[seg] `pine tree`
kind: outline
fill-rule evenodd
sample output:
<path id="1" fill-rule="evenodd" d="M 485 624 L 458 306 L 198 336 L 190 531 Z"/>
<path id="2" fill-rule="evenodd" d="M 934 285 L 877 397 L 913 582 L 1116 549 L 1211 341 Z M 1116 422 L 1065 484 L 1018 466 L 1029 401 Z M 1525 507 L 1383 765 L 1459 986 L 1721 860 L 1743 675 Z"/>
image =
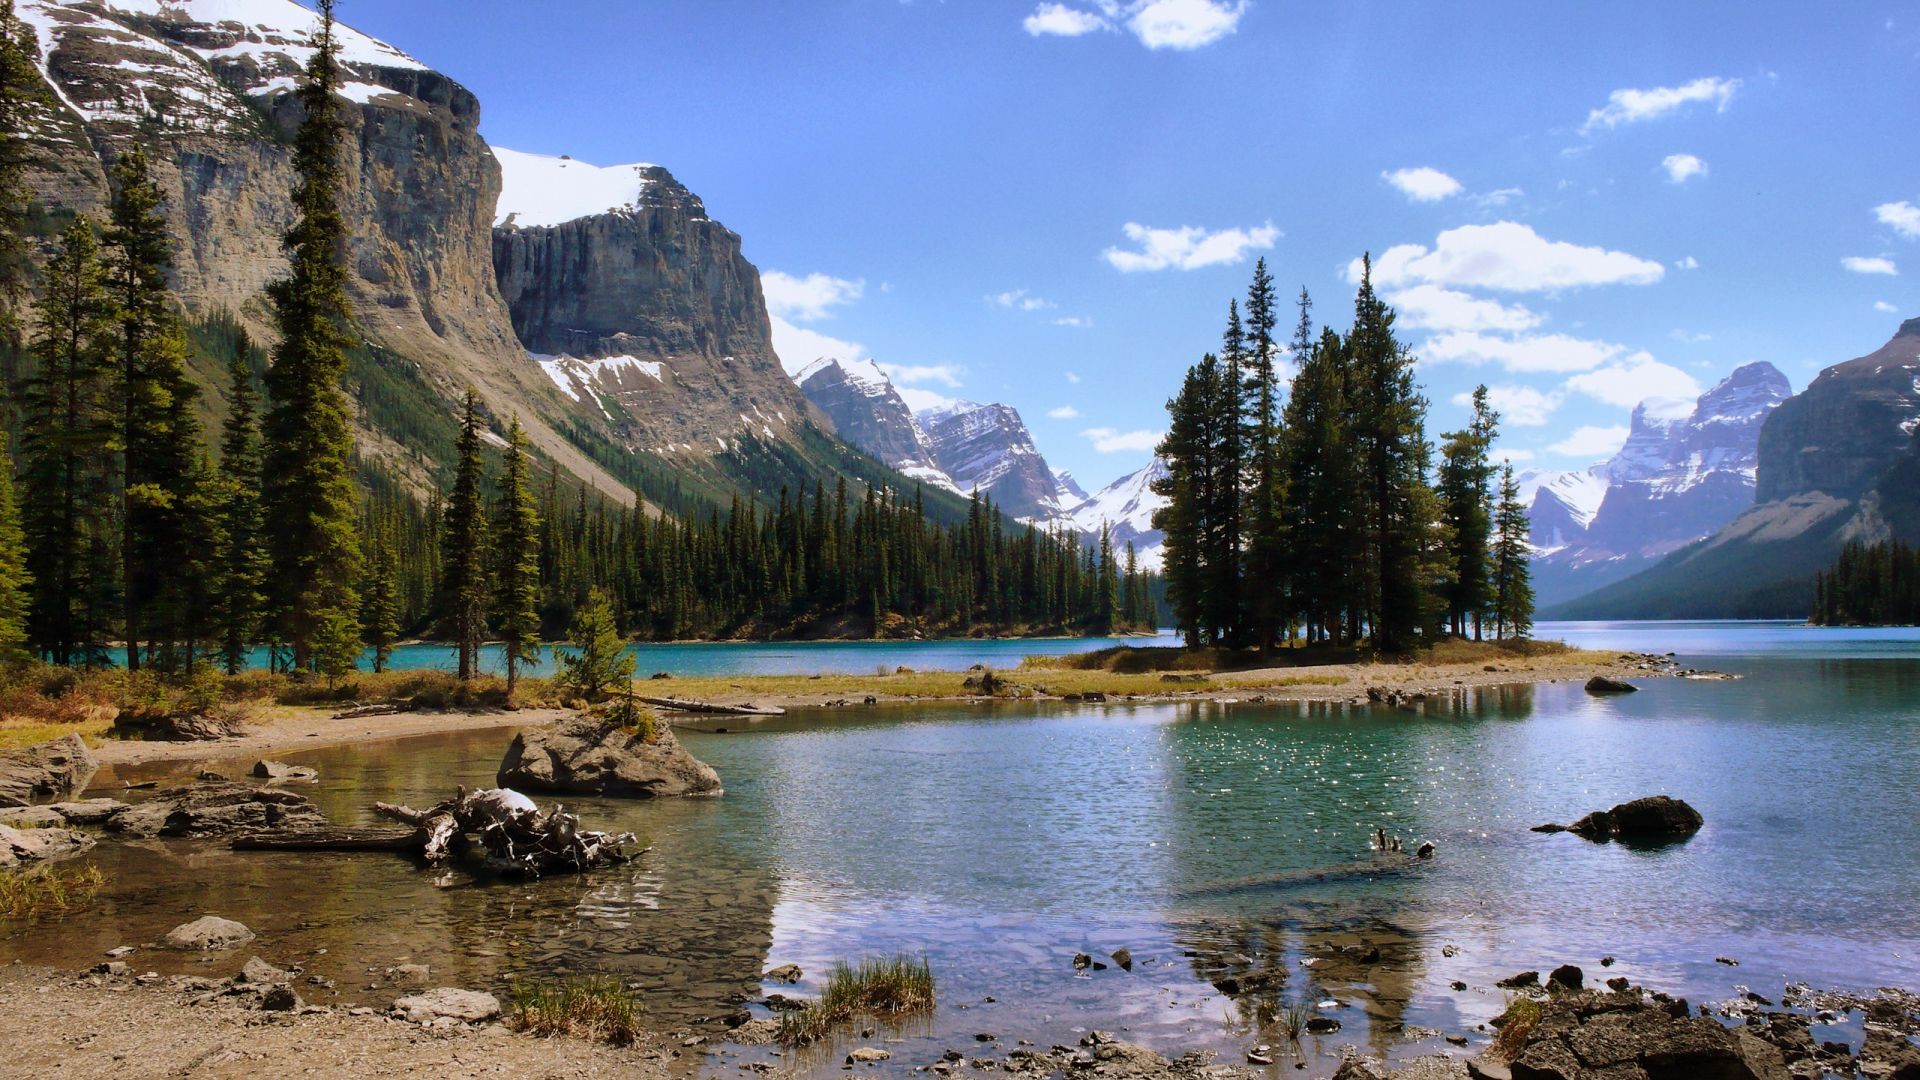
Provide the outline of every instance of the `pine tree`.
<path id="1" fill-rule="evenodd" d="M 1501 638 L 1525 638 L 1530 635 L 1533 622 L 1534 596 L 1530 578 L 1528 534 L 1531 525 L 1511 464 L 1503 467 L 1494 519 L 1494 539 L 1491 581 L 1496 629 Z"/>
<path id="2" fill-rule="evenodd" d="M 486 522 L 482 496 L 481 422 L 476 393 L 469 388 L 465 396 L 454 483 L 446 501 L 441 536 L 441 572 L 439 599 L 443 628 L 458 648 L 458 677 L 468 680 L 476 674 L 479 648 L 486 632 L 486 618 L 491 598 L 486 549 Z"/>
<path id="3" fill-rule="evenodd" d="M 375 536 L 367 560 L 366 579 L 361 590 L 363 599 L 360 618 L 361 642 L 372 652 L 373 671 L 377 674 L 386 671 L 396 641 L 399 636 L 399 591 L 396 579 L 396 557 L 392 544 L 383 537 Z"/>
<path id="4" fill-rule="evenodd" d="M 1488 389 L 1482 384 L 1472 393 L 1473 414 L 1466 429 L 1445 434 L 1437 483 L 1440 519 L 1451 533 L 1451 580 L 1446 590 L 1448 612 L 1447 629 L 1454 635 L 1479 637 L 1480 620 L 1491 604 L 1489 565 L 1494 502 L 1490 456 L 1499 416 L 1488 404 Z"/>
<path id="5" fill-rule="evenodd" d="M 1358 557 L 1359 478 L 1352 447 L 1349 367 L 1345 343 L 1332 328 L 1324 329 L 1317 342 L 1308 339 L 1310 302 L 1304 289 L 1300 299 L 1300 322 L 1294 346 L 1298 368 L 1287 403 L 1281 455 L 1287 498 L 1280 508 L 1285 532 L 1292 539 L 1290 564 L 1294 595 L 1309 644 L 1348 640 L 1348 608 L 1357 601 L 1353 569 Z"/>
<path id="6" fill-rule="evenodd" d="M 620 684 L 630 685 L 636 661 L 617 629 L 608 598 L 604 592 L 596 588 L 590 592 L 587 601 L 578 611 L 568 634 L 574 650 L 558 659 L 561 682 L 589 701 L 600 701 L 609 690 Z"/>
<path id="7" fill-rule="evenodd" d="M 508 696 L 514 692 L 519 666 L 523 663 L 536 666 L 540 663 L 538 602 L 539 594 L 539 542 L 541 522 L 529 479 L 525 436 L 516 418 L 510 426 L 504 466 L 499 488 L 493 536 L 496 559 L 495 572 L 494 620 L 505 647 Z"/>
<path id="8" fill-rule="evenodd" d="M 257 397 L 253 383 L 250 342 L 242 332 L 229 365 L 229 414 L 224 422 L 219 480 L 220 518 L 224 541 L 220 561 L 217 622 L 222 655 L 229 673 L 238 673 L 246 663 L 250 645 L 257 639 L 266 600 L 265 581 L 267 564 L 260 505 L 261 453 Z"/>
<path id="9" fill-rule="evenodd" d="M 1230 302 L 1220 359 L 1221 367 L 1211 419 L 1216 457 L 1211 495 L 1210 582 L 1208 586 L 1210 621 L 1217 627 L 1222 643 L 1238 645 L 1247 621 L 1248 598 L 1243 591 L 1244 554 L 1248 523 L 1245 513 L 1245 490 L 1248 478 L 1247 371 L 1250 365 L 1246 339 L 1236 300 Z"/>
<path id="10" fill-rule="evenodd" d="M 27 124 L 41 80 L 27 42 L 35 33 L 18 18 L 14 0 L 0 0 L 0 352 L 6 359 L 5 386 L 13 390 L 18 376 L 14 362 L 22 346 L 31 274 L 24 220 L 32 197 L 25 178 L 32 144 L 27 135 Z"/>
<path id="11" fill-rule="evenodd" d="M 1281 461 L 1284 442 L 1279 403 L 1276 342 L 1277 308 L 1273 280 L 1263 258 L 1257 261 L 1247 298 L 1247 335 L 1252 362 L 1253 393 L 1249 426 L 1249 494 L 1247 516 L 1246 576 L 1249 598 L 1250 630 L 1263 655 L 1269 654 L 1292 603 L 1286 571 L 1285 476 Z M 1310 330 L 1306 320 L 1307 308 L 1303 306 L 1299 340 L 1303 340 Z"/>
<path id="12" fill-rule="evenodd" d="M 29 658 L 27 621 L 31 599 L 31 576 L 27 567 L 26 544 L 14 493 L 12 456 L 8 451 L 4 435 L 0 435 L 0 665 L 15 666 Z"/>
<path id="13" fill-rule="evenodd" d="M 1168 598 L 1176 626 L 1192 648 L 1209 639 L 1209 541 L 1212 528 L 1209 499 L 1214 461 L 1211 427 L 1218 380 L 1217 359 L 1208 353 L 1199 365 L 1189 369 L 1178 394 L 1168 402 L 1169 429 L 1155 451 L 1168 468 L 1165 475 L 1153 478 L 1149 488 L 1167 502 L 1152 514 L 1152 525 L 1164 534 L 1163 556 Z"/>
<path id="14" fill-rule="evenodd" d="M 116 416 L 111 406 L 110 308 L 104 291 L 94 224 L 80 217 L 66 231 L 45 269 L 45 286 L 37 310 L 34 350 L 39 369 L 24 390 L 22 515 L 33 587 L 28 632 L 36 651 L 57 664 L 92 663 L 102 659 L 114 593 L 109 487 Z"/>
<path id="15" fill-rule="evenodd" d="M 1372 290 L 1370 257 L 1363 256 L 1361 281 L 1355 304 L 1355 322 L 1347 342 L 1355 374 L 1354 429 L 1362 469 L 1366 548 L 1368 555 L 1366 612 L 1374 647 L 1390 653 L 1412 648 L 1427 604 L 1419 564 L 1430 521 L 1424 519 L 1414 492 L 1426 482 L 1425 471 L 1429 452 L 1423 430 L 1425 403 L 1414 385 L 1412 359 L 1393 334 L 1394 313 Z"/>
<path id="16" fill-rule="evenodd" d="M 264 421 L 263 511 L 267 522 L 274 612 L 296 668 L 309 667 L 320 631 L 357 621 L 358 598 L 354 591 L 360 560 L 349 404 L 342 389 L 351 318 L 345 284 L 346 223 L 339 205 L 344 184 L 339 156 L 346 132 L 333 91 L 340 81 L 331 0 L 320 0 L 321 31 L 297 96 L 304 116 L 294 140 L 293 161 L 298 179 L 293 198 L 297 219 L 284 238 L 291 272 L 268 289 L 282 338 L 266 378 L 270 405 Z"/>

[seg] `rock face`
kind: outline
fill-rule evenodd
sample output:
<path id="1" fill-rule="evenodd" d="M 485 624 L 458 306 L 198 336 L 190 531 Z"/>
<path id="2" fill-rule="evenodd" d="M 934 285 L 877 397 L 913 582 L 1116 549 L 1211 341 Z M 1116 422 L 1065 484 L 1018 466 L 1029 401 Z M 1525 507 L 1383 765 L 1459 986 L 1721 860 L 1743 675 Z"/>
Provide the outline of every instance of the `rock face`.
<path id="1" fill-rule="evenodd" d="M 951 478 L 957 490 L 987 494 L 1009 515 L 1017 519 L 1048 520 L 1064 510 L 1061 483 L 1039 452 L 1017 410 L 1008 405 L 961 402 L 947 409 L 925 412 L 921 417 L 937 466 Z"/>
<path id="2" fill-rule="evenodd" d="M 254 933 L 241 923 L 216 916 L 204 916 L 193 921 L 176 927 L 165 936 L 163 943 L 166 947 L 179 950 L 200 951 L 230 947 L 253 939 Z"/>
<path id="3" fill-rule="evenodd" d="M 884 372 L 872 360 L 852 361 L 823 357 L 802 368 L 794 377 L 803 394 L 831 421 L 837 434 L 912 479 L 962 493 L 953 479 L 938 464 L 928 435 Z"/>
<path id="4" fill-rule="evenodd" d="M 1681 547 L 1712 534 L 1754 504 L 1761 432 L 1770 415 L 1791 396 L 1791 384 L 1773 365 L 1761 361 L 1741 367 L 1691 404 L 1649 401 L 1633 410 L 1629 438 L 1615 457 L 1582 472 L 1554 476 L 1537 488 L 1531 510 L 1531 540 L 1539 550 L 1533 576 L 1539 600 L 1544 607 L 1631 575 Z"/>
<path id="5" fill-rule="evenodd" d="M 596 718 L 583 716 L 553 726 L 522 732 L 516 735 L 501 764 L 497 779 L 502 788 L 530 791 L 641 797 L 721 794 L 721 781 L 713 769 L 686 753 L 666 726 L 657 724 L 655 742 L 647 742 L 632 731 Z"/>
<path id="6" fill-rule="evenodd" d="M 1533 832 L 1570 832 L 1596 842 L 1615 840 L 1644 843 L 1670 842 L 1691 836 L 1703 826 L 1704 820 L 1700 813 L 1684 801 L 1665 795 L 1657 795 L 1619 804 L 1606 811 L 1593 811 L 1568 826 L 1550 825 L 1537 826 Z"/>
<path id="7" fill-rule="evenodd" d="M 79 735 L 68 735 L 47 743 L 0 753 L 0 806 L 22 807 L 40 801 L 74 794 L 84 789 L 99 767 Z"/>
<path id="8" fill-rule="evenodd" d="M 1920 538 L 1920 355 L 1920 319 L 1909 319 L 1886 344 L 1870 354 L 1826 369 L 1806 389 L 1771 412 L 1759 434 L 1754 505 L 1706 540 L 1678 550 L 1648 570 L 1552 610 L 1551 615 L 1564 618 L 1803 617 L 1811 607 L 1813 574 L 1828 567 L 1846 543 Z"/>
<path id="9" fill-rule="evenodd" d="M 106 828 L 110 832 L 138 838 L 223 836 L 241 832 L 322 828 L 329 825 L 323 813 L 304 796 L 281 790 L 258 789 L 238 783 L 212 783 L 161 790 L 151 800 L 131 805 L 107 819 Z"/>

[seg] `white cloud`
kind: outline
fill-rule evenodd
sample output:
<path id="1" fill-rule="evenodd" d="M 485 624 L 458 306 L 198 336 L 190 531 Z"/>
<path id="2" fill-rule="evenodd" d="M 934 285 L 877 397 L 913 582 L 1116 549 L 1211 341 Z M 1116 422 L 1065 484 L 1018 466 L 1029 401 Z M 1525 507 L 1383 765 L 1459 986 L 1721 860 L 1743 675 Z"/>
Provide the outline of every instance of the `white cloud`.
<path id="1" fill-rule="evenodd" d="M 1841 265 L 1848 270 L 1856 274 L 1898 276 L 1897 265 L 1889 258 L 1879 257 L 1862 257 L 1855 256 L 1842 258 Z"/>
<path id="2" fill-rule="evenodd" d="M 1458 194 L 1464 189 L 1456 179 L 1445 173 L 1431 167 L 1422 166 L 1414 168 L 1404 168 L 1381 174 L 1382 178 L 1413 202 L 1420 203 L 1437 202 Z"/>
<path id="3" fill-rule="evenodd" d="M 1690 255 L 1676 261 L 1674 265 L 1678 268 L 1684 270 L 1694 270 L 1700 267 L 1699 261 L 1694 257 Z"/>
<path id="4" fill-rule="evenodd" d="M 1431 284 L 1421 284 L 1387 294 L 1386 298 L 1397 312 L 1400 324 L 1411 328 L 1441 331 L 1521 331 L 1533 329 L 1543 321 L 1542 317 L 1519 305 L 1508 305 Z"/>
<path id="5" fill-rule="evenodd" d="M 949 408 L 959 403 L 955 400 L 933 391 L 918 387 L 896 386 L 896 392 L 911 411 L 917 414 L 930 410 Z"/>
<path id="6" fill-rule="evenodd" d="M 1053 1 L 1042 3 L 1021 22 L 1028 35 L 1076 37 L 1097 31 L 1123 27 L 1149 49 L 1193 50 L 1208 45 L 1234 33 L 1248 6 L 1247 0 L 1086 0 L 1077 6 Z"/>
<path id="7" fill-rule="evenodd" d="M 1878 221 L 1893 228 L 1896 232 L 1909 239 L 1920 239 L 1920 206 L 1904 201 L 1883 204 L 1875 207 L 1874 212 Z"/>
<path id="8" fill-rule="evenodd" d="M 960 369 L 951 365 L 906 365 L 882 364 L 882 369 L 891 381 L 898 385 L 909 385 L 923 383 L 938 383 L 951 388 L 959 388 L 962 384 L 959 378 Z"/>
<path id="9" fill-rule="evenodd" d="M 1624 124 L 1644 121 L 1661 117 L 1693 104 L 1712 103 L 1718 111 L 1724 111 L 1740 85 L 1740 80 L 1706 76 L 1676 87 L 1661 87 L 1646 89 L 1620 89 L 1611 92 L 1605 106 L 1591 111 L 1581 131 L 1588 134 L 1598 128 L 1612 129 Z"/>
<path id="10" fill-rule="evenodd" d="M 989 302 L 997 306 L 1028 311 L 1034 311 L 1056 307 L 1053 302 L 1033 295 L 1026 289 L 1022 288 L 999 293 L 987 298 Z"/>
<path id="11" fill-rule="evenodd" d="M 1520 448 L 1497 447 L 1490 453 L 1493 459 L 1501 462 L 1518 464 L 1533 461 L 1537 455 L 1531 450 Z"/>
<path id="12" fill-rule="evenodd" d="M 1153 451 L 1163 437 L 1163 433 L 1146 430 L 1122 432 L 1110 427 L 1097 427 L 1084 430 L 1081 434 L 1092 442 L 1096 451 L 1103 453 L 1134 451 Z"/>
<path id="13" fill-rule="evenodd" d="M 1081 381 L 1081 377 L 1078 373 L 1071 371 L 1066 371 L 1065 376 L 1066 380 L 1071 384 L 1079 384 Z"/>
<path id="14" fill-rule="evenodd" d="M 1081 415 L 1077 409 L 1069 404 L 1049 410 L 1046 414 L 1049 418 L 1063 420 L 1076 418 Z"/>
<path id="15" fill-rule="evenodd" d="M 1078 316 L 1064 316 L 1053 319 L 1053 324 L 1057 326 L 1077 328 L 1087 328 L 1092 326 L 1093 322 L 1090 317 Z"/>
<path id="16" fill-rule="evenodd" d="M 1094 31 L 1111 28 L 1110 24 L 1098 14 L 1069 7 L 1060 3 L 1042 3 L 1035 11 L 1026 17 L 1022 24 L 1028 34 L 1036 37 L 1045 35 L 1071 37 L 1077 37 Z"/>
<path id="17" fill-rule="evenodd" d="M 1876 301 L 1874 305 L 1874 310 L 1878 312 L 1887 313 L 1896 313 L 1900 310 L 1896 305 L 1883 301 Z"/>
<path id="18" fill-rule="evenodd" d="M 800 278 L 775 270 L 763 273 L 761 280 L 769 315 L 797 322 L 814 322 L 826 317 L 832 308 L 858 300 L 864 292 L 864 281 L 838 278 L 815 272 Z"/>
<path id="19" fill-rule="evenodd" d="M 1525 194 L 1524 190 L 1518 187 L 1500 188 L 1480 195 L 1473 196 L 1473 201 L 1486 208 L 1493 208 L 1502 207 Z"/>
<path id="20" fill-rule="evenodd" d="M 1708 165 L 1696 155 L 1685 153 L 1677 153 L 1665 157 L 1662 162 L 1671 183 L 1682 184 L 1694 177 L 1708 175 Z"/>
<path id="21" fill-rule="evenodd" d="M 1489 402 L 1499 414 L 1503 423 L 1524 427 L 1545 425 L 1564 400 L 1564 394 L 1557 392 L 1544 392 L 1532 387 L 1517 385 L 1502 385 L 1488 387 Z M 1462 392 L 1451 398 L 1454 404 L 1465 407 L 1472 407 L 1472 396 L 1471 392 Z"/>
<path id="22" fill-rule="evenodd" d="M 1703 332 L 1693 332 L 1680 329 L 1675 329 L 1669 334 L 1674 340 L 1689 344 L 1698 344 L 1713 341 L 1713 335 Z"/>
<path id="23" fill-rule="evenodd" d="M 1656 360 L 1644 353 L 1638 353 L 1622 362 L 1574 376 L 1565 384 L 1568 390 L 1581 393 L 1608 404 L 1630 408 L 1650 399 L 1667 399 L 1679 402 L 1682 411 L 1691 411 L 1692 403 L 1702 394 L 1702 389 L 1692 376 L 1679 369 Z"/>
<path id="24" fill-rule="evenodd" d="M 1609 457 L 1618 452 L 1631 432 L 1624 426 L 1583 426 L 1576 429 L 1565 439 L 1548 447 L 1551 452 L 1574 457 L 1589 458 L 1600 458 Z"/>
<path id="25" fill-rule="evenodd" d="M 773 344 L 785 370 L 792 375 L 817 359 L 828 358 L 850 361 L 859 359 L 866 355 L 865 347 L 857 342 L 846 341 L 795 325 L 779 315 L 773 315 L 771 319 Z"/>
<path id="26" fill-rule="evenodd" d="M 1576 287 L 1613 284 L 1649 284 L 1661 280 L 1666 270 L 1661 264 L 1622 252 L 1545 239 L 1527 225 L 1506 221 L 1491 224 L 1463 226 L 1440 233 L 1432 250 L 1418 244 L 1401 244 L 1388 249 L 1373 263 L 1373 283 L 1383 288 L 1422 283 L 1521 292 L 1547 292 Z M 1360 260 L 1354 260 L 1348 267 L 1348 280 L 1358 283 L 1361 271 Z"/>
<path id="27" fill-rule="evenodd" d="M 1441 334 L 1425 342 L 1417 352 L 1421 362 L 1479 364 L 1494 363 L 1512 372 L 1547 372 L 1568 373 L 1589 371 L 1619 359 L 1628 352 L 1626 347 L 1603 341 L 1576 338 L 1564 334 L 1505 336 L 1457 331 Z M 1627 359 L 1652 358 L 1642 352 Z"/>
<path id="28" fill-rule="evenodd" d="M 1171 268 L 1186 270 L 1242 262 L 1251 250 L 1272 248 L 1280 233 L 1271 223 L 1259 227 L 1225 229 L 1214 231 L 1192 226 L 1170 229 L 1153 228 L 1129 222 L 1122 229 L 1126 237 L 1139 246 L 1139 250 L 1107 249 L 1103 255 L 1113 267 L 1123 272 L 1157 271 Z"/>

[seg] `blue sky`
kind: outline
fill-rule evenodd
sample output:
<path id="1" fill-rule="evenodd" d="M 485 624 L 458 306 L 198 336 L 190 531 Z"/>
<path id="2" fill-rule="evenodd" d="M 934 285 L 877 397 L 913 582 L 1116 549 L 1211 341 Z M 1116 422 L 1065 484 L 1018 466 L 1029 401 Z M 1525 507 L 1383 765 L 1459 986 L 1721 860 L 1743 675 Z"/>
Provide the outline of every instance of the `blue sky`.
<path id="1" fill-rule="evenodd" d="M 1739 4 L 1217 0 L 644 0 L 576 0 L 531 7 L 522 0 L 341 0 L 340 17 L 458 78 L 481 96 L 484 133 L 493 144 L 606 164 L 642 160 L 666 165 L 743 239 L 794 330 L 860 346 L 915 392 L 1017 405 L 1050 461 L 1094 487 L 1143 464 L 1181 371 L 1216 343 L 1226 307 L 1263 254 L 1287 296 L 1307 286 L 1320 317 L 1343 329 L 1351 314 L 1350 261 L 1371 250 L 1420 362 L 1436 433 L 1460 423 L 1457 396 L 1484 380 L 1506 405 L 1505 447 L 1531 466 L 1573 468 L 1609 453 L 1640 397 L 1696 393 L 1745 361 L 1771 360 L 1800 388 L 1823 366 L 1872 351 L 1920 307 L 1920 4 Z"/>

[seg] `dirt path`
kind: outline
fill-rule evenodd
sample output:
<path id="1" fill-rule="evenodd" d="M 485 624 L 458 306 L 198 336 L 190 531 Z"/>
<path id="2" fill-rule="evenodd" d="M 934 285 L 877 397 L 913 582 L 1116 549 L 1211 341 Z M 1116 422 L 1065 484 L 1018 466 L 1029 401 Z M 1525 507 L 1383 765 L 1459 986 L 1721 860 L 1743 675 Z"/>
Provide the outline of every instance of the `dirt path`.
<path id="1" fill-rule="evenodd" d="M 95 758 L 105 767 L 115 767 L 270 755 L 360 742 L 448 732 L 539 725 L 572 715 L 568 710 L 542 709 L 472 713 L 406 713 L 335 720 L 332 710 L 297 709 L 267 721 L 245 737 L 208 742 L 162 742 L 106 741 L 92 750 Z"/>

